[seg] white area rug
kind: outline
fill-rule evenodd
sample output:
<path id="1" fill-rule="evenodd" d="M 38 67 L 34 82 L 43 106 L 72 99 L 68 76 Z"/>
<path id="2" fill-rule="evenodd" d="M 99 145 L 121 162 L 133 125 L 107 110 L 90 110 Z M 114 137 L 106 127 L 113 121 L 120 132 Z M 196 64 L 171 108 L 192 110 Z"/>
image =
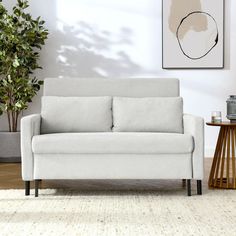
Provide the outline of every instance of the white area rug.
<path id="1" fill-rule="evenodd" d="M 111 236 L 116 235 L 129 236 L 184 235 L 188 236 L 193 235 L 222 235 L 232 236 L 236 234 L 236 191 L 209 191 L 201 196 L 197 196 L 187 197 L 183 191 L 164 191 L 158 192 L 146 191 L 85 191 L 77 192 L 54 190 L 40 190 L 40 195 L 38 199 L 33 196 L 25 197 L 23 190 L 0 190 L 0 235 L 4 236 L 8 235 L 13 236 L 42 235 L 59 236 L 61 235 L 72 236 L 76 235 L 81 236 Z"/>

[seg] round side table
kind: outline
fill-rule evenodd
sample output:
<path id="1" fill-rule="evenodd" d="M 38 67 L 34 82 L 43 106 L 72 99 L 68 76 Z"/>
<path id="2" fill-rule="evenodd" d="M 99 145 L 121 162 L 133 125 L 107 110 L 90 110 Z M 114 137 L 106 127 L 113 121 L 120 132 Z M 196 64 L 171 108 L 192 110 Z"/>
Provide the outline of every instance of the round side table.
<path id="1" fill-rule="evenodd" d="M 236 123 L 224 122 L 218 123 L 214 123 L 208 122 L 207 125 L 212 126 L 217 126 L 221 128 L 219 133 L 212 165 L 208 182 L 209 187 L 215 188 L 232 189 L 236 189 L 236 168 L 235 164 L 236 134 Z"/>

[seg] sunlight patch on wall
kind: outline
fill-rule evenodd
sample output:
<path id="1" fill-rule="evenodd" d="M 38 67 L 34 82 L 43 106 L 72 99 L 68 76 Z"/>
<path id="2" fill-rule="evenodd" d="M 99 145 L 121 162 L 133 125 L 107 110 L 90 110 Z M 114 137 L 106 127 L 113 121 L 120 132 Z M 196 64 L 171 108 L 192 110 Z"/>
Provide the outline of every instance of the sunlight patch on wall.
<path id="1" fill-rule="evenodd" d="M 106 0 L 97 1 L 93 0 L 83 0 L 79 1 L 75 0 L 57 0 L 57 29 L 65 34 L 70 30 L 78 41 L 78 47 L 82 50 L 87 50 L 92 51 L 96 54 L 100 54 L 106 57 L 116 60 L 129 58 L 131 62 L 138 65 L 142 65 L 147 68 L 152 67 L 154 63 L 152 59 L 155 57 L 153 49 L 157 46 L 152 44 L 156 43 L 151 36 L 153 33 L 152 29 L 153 21 L 152 15 L 147 13 L 152 10 L 151 4 L 153 0 L 147 2 L 146 0 L 137 1 L 134 5 L 132 2 L 123 0 L 116 0 L 112 1 Z"/>

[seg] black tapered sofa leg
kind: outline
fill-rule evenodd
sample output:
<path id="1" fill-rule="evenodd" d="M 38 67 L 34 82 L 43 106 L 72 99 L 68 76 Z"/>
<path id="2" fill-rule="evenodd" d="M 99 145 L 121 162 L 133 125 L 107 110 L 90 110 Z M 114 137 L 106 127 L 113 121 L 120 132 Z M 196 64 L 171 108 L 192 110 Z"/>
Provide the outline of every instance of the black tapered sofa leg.
<path id="1" fill-rule="evenodd" d="M 197 180 L 197 193 L 198 195 L 202 195 L 202 181 L 201 180 Z"/>
<path id="2" fill-rule="evenodd" d="M 190 196 L 191 196 L 191 181 L 189 178 L 187 181 L 187 195 Z"/>
<path id="3" fill-rule="evenodd" d="M 25 196 L 29 196 L 30 194 L 30 181 L 25 181 Z"/>
<path id="4" fill-rule="evenodd" d="M 40 180 L 35 180 L 35 197 L 38 197 L 39 186 Z"/>

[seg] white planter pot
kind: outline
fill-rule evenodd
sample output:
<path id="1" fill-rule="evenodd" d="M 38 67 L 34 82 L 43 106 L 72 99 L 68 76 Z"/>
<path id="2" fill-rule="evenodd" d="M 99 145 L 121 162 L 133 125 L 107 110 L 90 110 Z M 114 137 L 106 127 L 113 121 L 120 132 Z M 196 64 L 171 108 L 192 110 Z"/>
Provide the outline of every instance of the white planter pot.
<path id="1" fill-rule="evenodd" d="M 0 132 L 0 162 L 20 162 L 21 158 L 20 139 L 20 132 Z"/>

